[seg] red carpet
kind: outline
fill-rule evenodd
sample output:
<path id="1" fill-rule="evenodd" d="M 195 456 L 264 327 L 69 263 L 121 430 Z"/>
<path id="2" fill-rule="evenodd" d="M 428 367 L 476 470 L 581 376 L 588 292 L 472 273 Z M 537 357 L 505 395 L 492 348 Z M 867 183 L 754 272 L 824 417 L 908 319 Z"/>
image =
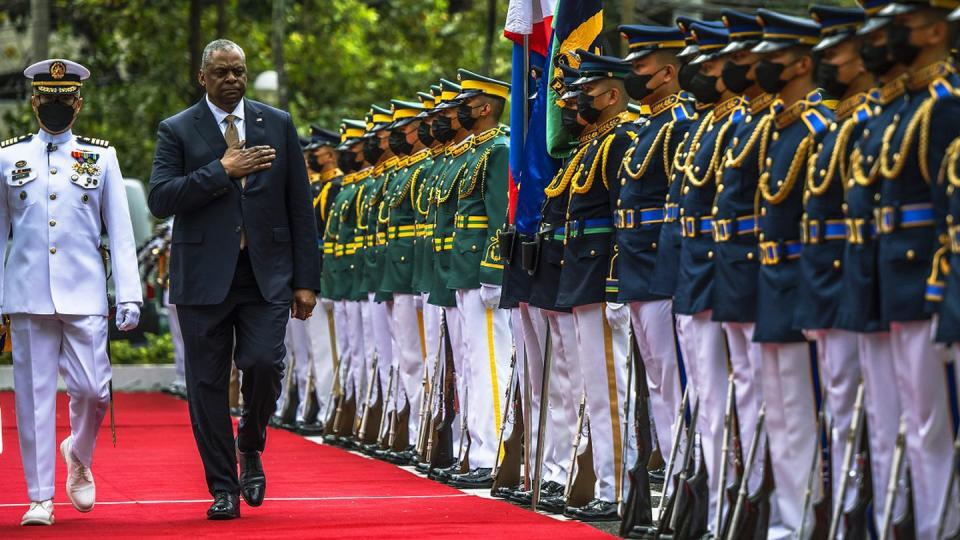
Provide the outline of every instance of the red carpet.
<path id="1" fill-rule="evenodd" d="M 65 468 L 58 455 L 55 526 L 23 528 L 18 523 L 28 501 L 17 441 L 12 393 L 1 393 L 3 452 L 0 456 L 0 538 L 21 537 L 117 538 L 242 536 L 257 538 L 435 538 L 574 539 L 611 538 L 584 524 L 558 521 L 500 502 L 467 495 L 385 463 L 353 455 L 332 447 L 319 445 L 285 431 L 271 430 L 263 460 L 268 479 L 268 500 L 259 509 L 241 505 L 242 519 L 228 522 L 208 522 L 204 515 L 210 499 L 204 484 L 200 460 L 195 447 L 184 402 L 159 394 L 117 394 L 118 447 L 112 447 L 107 420 L 101 430 L 93 469 L 98 491 L 98 506 L 86 515 L 74 511 L 63 491 Z M 67 399 L 63 394 L 58 401 L 57 420 L 58 442 L 68 434 Z"/>

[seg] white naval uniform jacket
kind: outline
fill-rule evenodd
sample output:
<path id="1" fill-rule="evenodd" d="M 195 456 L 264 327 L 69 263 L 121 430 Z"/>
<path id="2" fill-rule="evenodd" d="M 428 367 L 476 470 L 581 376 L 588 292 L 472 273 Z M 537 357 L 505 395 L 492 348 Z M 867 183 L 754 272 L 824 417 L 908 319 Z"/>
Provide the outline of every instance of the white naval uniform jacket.
<path id="1" fill-rule="evenodd" d="M 74 136 L 70 131 L 54 136 L 42 130 L 38 133 L 0 143 L 0 239 L 0 262 L 4 259 L 9 233 L 13 233 L 5 264 L 0 264 L 0 313 L 9 314 L 108 315 L 106 276 L 100 249 L 102 229 L 108 234 L 111 256 L 112 274 L 117 302 L 143 302 L 133 232 L 124 183 L 114 149 L 103 141 Z"/>

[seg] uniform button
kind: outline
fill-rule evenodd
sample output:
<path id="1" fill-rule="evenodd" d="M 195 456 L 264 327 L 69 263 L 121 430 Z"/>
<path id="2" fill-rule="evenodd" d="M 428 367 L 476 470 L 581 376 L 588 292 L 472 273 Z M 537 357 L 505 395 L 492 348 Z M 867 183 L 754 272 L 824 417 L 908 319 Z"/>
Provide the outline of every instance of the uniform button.
<path id="1" fill-rule="evenodd" d="M 772 135 L 772 139 L 775 141 L 779 139 L 779 132 L 774 132 Z"/>
<path id="2" fill-rule="evenodd" d="M 565 262 L 565 260 L 561 260 L 560 262 L 561 266 L 563 266 Z"/>
<path id="3" fill-rule="evenodd" d="M 625 178 L 624 180 L 623 178 L 620 183 L 622 185 L 620 186 L 625 186 L 626 182 Z"/>
<path id="4" fill-rule="evenodd" d="M 476 245 L 472 245 L 471 248 L 471 250 L 476 250 L 477 248 L 477 246 Z"/>
<path id="5" fill-rule="evenodd" d="M 842 211 L 845 213 L 847 212 L 848 208 L 848 207 L 847 203 L 842 203 L 841 206 Z"/>
<path id="6" fill-rule="evenodd" d="M 868 164 L 872 164 L 874 160 L 874 156 L 872 155 L 868 155 L 866 159 Z"/>
<path id="7" fill-rule="evenodd" d="M 683 189 L 683 194 L 687 194 L 689 191 L 689 186 L 685 186 Z"/>
<path id="8" fill-rule="evenodd" d="M 864 138 L 869 137 L 870 133 L 870 129 L 869 128 L 865 128 L 867 129 L 864 129 L 862 135 Z"/>
<path id="9" fill-rule="evenodd" d="M 708 251 L 707 255 L 708 259 L 712 259 L 714 255 L 713 251 Z"/>
<path id="10" fill-rule="evenodd" d="M 657 248 L 657 244 L 658 243 L 654 242 L 650 244 L 652 249 L 656 249 Z"/>
<path id="11" fill-rule="evenodd" d="M 881 194 L 880 193 L 876 193 L 874 196 L 875 203 L 876 202 L 880 202 L 881 198 Z"/>
<path id="12" fill-rule="evenodd" d="M 841 261 L 839 260 L 834 260 L 833 263 L 833 267 L 836 269 L 840 269 L 841 267 Z"/>
<path id="13" fill-rule="evenodd" d="M 56 221 L 54 220 L 50 220 L 49 223 L 50 226 L 52 227 L 56 226 Z"/>
<path id="14" fill-rule="evenodd" d="M 712 206 L 712 213 L 715 214 L 718 212 L 718 207 L 714 206 L 713 208 Z"/>
<path id="15" fill-rule="evenodd" d="M 405 260 L 405 256 L 401 256 L 401 262 L 404 262 Z"/>
<path id="16" fill-rule="evenodd" d="M 758 237 L 759 241 L 762 242 L 764 241 L 765 237 L 764 233 L 760 233 Z"/>
<path id="17" fill-rule="evenodd" d="M 754 256 L 754 253 L 752 252 L 748 252 L 746 256 L 748 260 L 753 260 Z"/>
<path id="18" fill-rule="evenodd" d="M 27 194 L 25 191 L 21 191 L 19 194 L 19 196 L 20 200 L 24 200 L 27 198 Z"/>
<path id="19" fill-rule="evenodd" d="M 717 188 L 718 193 L 721 192 L 723 192 L 724 188 L 724 186 L 723 184 L 719 184 Z"/>
<path id="20" fill-rule="evenodd" d="M 622 203 L 622 199 L 618 198 L 617 200 L 617 204 L 619 207 Z"/>
<path id="21" fill-rule="evenodd" d="M 761 214 L 762 216 L 766 216 L 767 212 L 767 209 L 765 208 L 761 208 Z"/>
<path id="22" fill-rule="evenodd" d="M 914 250 L 910 249 L 906 251 L 906 257 L 908 260 L 912 260 L 915 258 L 915 254 Z"/>
<path id="23" fill-rule="evenodd" d="M 241 232 L 241 228 L 242 227 L 238 226 L 235 229 L 236 234 Z"/>
<path id="24" fill-rule="evenodd" d="M 49 171 L 51 175 L 52 174 L 56 175 L 58 171 L 56 167 L 51 167 Z"/>
<path id="25" fill-rule="evenodd" d="M 51 247 L 49 251 L 50 251 L 51 254 L 55 254 L 57 251 L 56 247 Z"/>
<path id="26" fill-rule="evenodd" d="M 49 199 L 52 200 L 56 200 L 57 196 L 55 193 L 51 193 L 49 196 Z"/>
<path id="27" fill-rule="evenodd" d="M 591 249 L 590 254 L 591 257 L 596 255 L 596 251 Z"/>
<path id="28" fill-rule="evenodd" d="M 739 141 L 739 139 L 738 137 L 734 137 L 732 141 L 732 145 L 734 146 L 738 145 Z"/>

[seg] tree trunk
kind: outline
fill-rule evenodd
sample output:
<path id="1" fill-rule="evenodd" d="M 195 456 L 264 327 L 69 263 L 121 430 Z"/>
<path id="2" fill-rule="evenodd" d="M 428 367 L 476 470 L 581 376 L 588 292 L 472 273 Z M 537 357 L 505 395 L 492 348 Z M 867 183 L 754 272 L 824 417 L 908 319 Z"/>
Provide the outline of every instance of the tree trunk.
<path id="1" fill-rule="evenodd" d="M 282 110 L 287 110 L 288 106 L 288 100 L 286 84 L 286 77 L 284 63 L 284 48 L 285 4 L 285 0 L 273 0 L 272 29 L 272 48 L 274 64 L 278 79 L 278 107 Z"/>
<path id="2" fill-rule="evenodd" d="M 188 103 L 198 100 L 203 92 L 197 80 L 197 74 L 200 68 L 202 52 L 201 37 L 201 20 L 202 4 L 203 0 L 190 0 L 188 28 L 188 46 L 190 59 L 188 69 L 187 79 L 189 86 L 189 90 L 186 97 Z"/>
<path id="3" fill-rule="evenodd" d="M 49 50 L 50 16 L 50 0 L 31 0 L 31 26 L 32 30 L 31 39 L 31 47 L 30 64 L 48 58 Z"/>
<path id="4" fill-rule="evenodd" d="M 220 38 L 223 37 L 226 31 L 226 22 L 227 18 L 226 11 L 226 0 L 216 0 L 217 15 L 216 22 L 216 38 Z"/>
<path id="5" fill-rule="evenodd" d="M 486 30 L 485 41 L 483 51 L 483 75 L 490 76 L 492 65 L 493 45 L 496 38 L 497 2 L 497 0 L 488 0 L 487 5 Z"/>

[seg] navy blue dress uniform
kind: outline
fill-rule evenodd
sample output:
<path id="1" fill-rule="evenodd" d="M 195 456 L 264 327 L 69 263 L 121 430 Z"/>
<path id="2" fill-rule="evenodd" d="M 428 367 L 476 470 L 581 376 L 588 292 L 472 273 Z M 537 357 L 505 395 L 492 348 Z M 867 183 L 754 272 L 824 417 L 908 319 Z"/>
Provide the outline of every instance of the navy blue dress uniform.
<path id="1" fill-rule="evenodd" d="M 758 81 L 768 90 L 779 84 L 792 85 L 793 92 L 806 91 L 806 95 L 793 103 L 776 100 L 772 106 L 773 116 L 761 134 L 760 178 L 758 182 L 759 244 L 761 263 L 758 285 L 758 309 L 753 341 L 761 343 L 761 381 L 766 413 L 766 427 L 778 507 L 781 523 L 771 525 L 770 535 L 774 537 L 794 536 L 803 525 L 803 501 L 810 469 L 810 461 L 817 444 L 815 419 L 814 384 L 809 347 L 800 331 L 794 328 L 794 307 L 798 304 L 800 273 L 799 259 L 803 246 L 800 235 L 805 175 L 809 159 L 827 133 L 834 114 L 825 106 L 812 80 L 812 69 L 803 75 L 795 75 L 785 83 L 766 80 L 758 69 Z M 813 21 L 761 9 L 757 12 L 763 29 L 763 39 L 752 51 L 767 55 L 791 48 L 810 59 L 810 48 L 819 41 L 819 26 Z M 771 61 L 767 56 L 758 68 Z"/>
<path id="2" fill-rule="evenodd" d="M 567 509 L 568 515 L 583 519 L 609 519 L 616 516 L 617 502 L 622 495 L 621 468 L 625 461 L 622 443 L 624 421 L 622 404 L 626 398 L 627 328 L 611 329 L 604 316 L 604 303 L 609 292 L 615 296 L 614 246 L 613 209 L 619 190 L 618 173 L 624 154 L 636 133 L 636 124 L 622 122 L 621 114 L 627 109 L 624 101 L 616 116 L 607 114 L 606 118 L 588 126 L 588 131 L 580 138 L 581 148 L 568 166 L 574 173 L 565 177 L 569 184 L 556 186 L 559 193 L 569 190 L 569 200 L 564 227 L 564 249 L 557 305 L 573 308 L 573 312 L 586 397 L 586 409 L 590 419 L 590 434 L 597 482 L 593 500 L 583 507 Z M 597 55 L 578 49 L 581 75 L 578 84 L 588 85 L 597 81 L 621 80 L 632 67 L 621 59 Z M 602 343 L 603 354 L 597 354 Z"/>
<path id="3" fill-rule="evenodd" d="M 906 428 L 907 459 L 911 465 L 917 535 L 928 538 L 936 533 L 951 471 L 944 463 L 950 461 L 952 432 L 944 370 L 948 352 L 932 342 L 931 300 L 937 300 L 938 289 L 928 290 L 928 277 L 935 287 L 940 280 L 930 275 L 935 261 L 943 256 L 946 237 L 946 185 L 936 182 L 941 160 L 950 142 L 957 136 L 960 100 L 951 98 L 958 81 L 954 69 L 946 56 L 949 43 L 928 41 L 918 47 L 918 53 L 909 69 L 906 101 L 885 129 L 878 158 L 880 201 L 876 219 L 878 232 L 878 273 L 882 316 L 890 325 L 893 358 Z M 888 5 L 881 13 L 897 15 L 891 25 L 887 38 L 939 11 L 917 16 L 913 13 L 928 7 L 956 7 L 957 2 L 927 2 Z M 930 58 L 942 50 L 943 58 L 928 65 L 915 65 Z"/>
<path id="4" fill-rule="evenodd" d="M 945 270 L 943 280 L 944 288 L 943 297 L 939 307 L 939 318 L 936 337 L 937 342 L 948 344 L 960 342 L 960 163 L 960 139 L 955 139 L 948 148 L 939 172 L 938 183 L 945 185 L 947 200 L 945 223 L 947 230 L 947 253 L 938 261 L 934 261 L 935 267 L 931 271 Z M 948 20 L 955 22 L 960 19 L 960 9 L 956 9 L 949 15 Z M 955 365 L 960 356 L 960 346 L 954 345 Z M 936 268 L 939 261 L 940 268 Z"/>

